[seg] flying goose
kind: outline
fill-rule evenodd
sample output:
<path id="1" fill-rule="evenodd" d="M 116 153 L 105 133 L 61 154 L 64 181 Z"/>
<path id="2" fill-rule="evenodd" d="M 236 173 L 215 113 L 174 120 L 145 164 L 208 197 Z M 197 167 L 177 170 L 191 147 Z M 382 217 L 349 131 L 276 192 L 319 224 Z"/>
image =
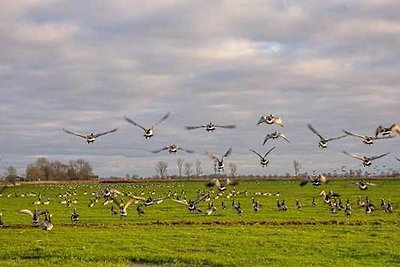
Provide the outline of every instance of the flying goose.
<path id="1" fill-rule="evenodd" d="M 380 134 L 383 136 L 389 136 L 393 133 L 396 133 L 400 135 L 400 124 L 392 124 L 391 126 L 387 127 L 378 126 L 378 127 L 375 132 L 375 137 L 378 137 L 379 133 Z"/>
<path id="2" fill-rule="evenodd" d="M 171 199 L 174 201 L 179 204 L 187 206 L 189 211 L 192 212 L 197 213 L 201 213 L 202 211 L 198 208 L 195 206 L 202 201 L 207 197 L 208 197 L 208 194 L 204 194 L 204 195 L 197 198 L 193 201 L 189 200 L 188 202 L 186 199 L 182 200 L 176 199 Z"/>
<path id="3" fill-rule="evenodd" d="M 162 148 L 158 150 L 152 151 L 154 153 L 158 153 L 165 150 L 169 150 L 168 151 L 170 154 L 175 153 L 177 153 L 178 150 L 180 150 L 184 151 L 188 153 L 194 153 L 194 151 L 192 150 L 184 149 L 175 144 L 170 144 L 169 146 L 165 147 Z"/>
<path id="4" fill-rule="evenodd" d="M 345 217 L 346 216 L 350 216 L 352 213 L 352 208 L 350 204 L 350 200 L 348 199 L 347 198 L 346 204 L 344 210 Z"/>
<path id="5" fill-rule="evenodd" d="M 165 120 L 169 117 L 170 113 L 169 112 L 161 118 L 157 123 L 148 128 L 146 128 L 137 123 L 129 118 L 125 116 L 126 117 L 124 117 L 126 121 L 142 129 L 144 132 L 143 136 L 147 139 L 153 137 L 154 133 L 154 131 L 153 131 L 156 126 Z"/>
<path id="6" fill-rule="evenodd" d="M 33 225 L 38 226 L 40 223 L 39 217 L 40 215 L 44 215 L 49 213 L 48 210 L 38 210 L 36 209 L 33 211 L 27 209 L 23 209 L 18 212 L 29 215 L 31 217 Z"/>
<path id="7" fill-rule="evenodd" d="M 307 176 L 300 184 L 300 186 L 304 186 L 310 181 L 315 186 L 320 186 L 322 182 L 323 183 L 327 183 L 328 182 L 328 178 L 325 175 L 321 174 L 317 176 Z"/>
<path id="8" fill-rule="evenodd" d="M 209 187 L 217 186 L 218 190 L 221 192 L 226 190 L 228 185 L 235 185 L 238 183 L 235 181 L 232 182 L 229 178 L 227 178 L 222 182 L 219 181 L 219 179 L 215 178 L 209 182 L 205 185 Z"/>
<path id="9" fill-rule="evenodd" d="M 372 164 L 372 161 L 380 158 L 389 154 L 391 152 L 388 152 L 378 156 L 369 157 L 365 156 L 360 156 L 348 153 L 349 152 L 343 151 L 343 153 L 350 156 L 362 161 L 362 164 L 364 167 L 369 166 Z"/>
<path id="10" fill-rule="evenodd" d="M 111 130 L 96 134 L 92 133 L 86 135 L 70 131 L 63 128 L 62 130 L 67 133 L 85 139 L 88 144 L 92 143 L 96 140 L 95 139 L 103 135 L 114 132 L 118 130 L 118 128 L 113 129 Z"/>
<path id="11" fill-rule="evenodd" d="M 284 127 L 284 124 L 280 117 L 277 117 L 272 114 L 265 116 L 261 116 L 257 124 L 258 125 L 262 123 L 271 124 L 276 124 L 282 126 L 280 127 Z"/>
<path id="12" fill-rule="evenodd" d="M 224 170 L 224 158 L 228 157 L 231 153 L 232 152 L 232 148 L 229 148 L 224 155 L 220 158 L 214 155 L 209 152 L 206 152 L 209 157 L 215 161 L 216 165 L 216 167 L 218 171 L 219 172 Z"/>
<path id="13" fill-rule="evenodd" d="M 129 198 L 130 197 L 136 200 L 142 201 L 142 205 L 147 206 L 145 207 L 150 206 L 156 203 L 158 204 L 162 202 L 166 197 L 165 196 L 161 196 L 156 198 L 152 198 L 151 196 L 147 198 L 136 196 L 129 194 Z"/>
<path id="14" fill-rule="evenodd" d="M 319 148 L 320 147 L 323 149 L 327 148 L 327 143 L 330 141 L 337 140 L 346 137 L 346 135 L 344 135 L 332 138 L 326 139 L 321 135 L 313 128 L 311 124 L 307 124 L 308 128 L 315 134 L 320 138 L 319 144 Z"/>
<path id="15" fill-rule="evenodd" d="M 268 134 L 267 134 L 263 142 L 263 144 L 264 146 L 266 142 L 270 139 L 276 139 L 280 137 L 281 138 L 287 141 L 288 143 L 289 141 L 288 139 L 283 133 L 279 132 L 276 131 Z"/>
<path id="16" fill-rule="evenodd" d="M 271 151 L 275 149 L 275 147 L 273 147 L 268 151 L 266 152 L 264 156 L 260 155 L 259 153 L 254 150 L 251 149 L 249 150 L 259 156 L 260 160 L 260 165 L 261 163 L 262 167 L 267 167 L 267 166 L 269 162 L 266 157 L 267 157 L 267 156 Z"/>
<path id="17" fill-rule="evenodd" d="M 208 123 L 208 124 L 197 126 L 186 126 L 184 127 L 188 130 L 191 130 L 201 128 L 206 128 L 204 129 L 208 132 L 212 132 L 216 130 L 216 128 L 221 128 L 232 129 L 236 127 L 236 125 L 218 125 L 211 122 Z"/>
<path id="18" fill-rule="evenodd" d="M 364 144 L 369 145 L 373 144 L 373 141 L 381 139 L 387 139 L 395 137 L 393 136 L 389 136 L 391 135 L 379 137 L 379 136 L 374 137 L 372 136 L 363 135 L 359 134 L 355 134 L 345 130 L 342 131 L 348 135 L 350 135 L 356 137 L 361 138 Z"/>
<path id="19" fill-rule="evenodd" d="M 373 183 L 366 182 L 363 180 L 360 181 L 354 184 L 357 186 L 358 186 L 359 189 L 363 191 L 368 189 L 368 186 L 375 186 L 375 184 Z"/>
<path id="20" fill-rule="evenodd" d="M 397 161 L 400 161 L 400 158 L 395 157 Z"/>
<path id="21" fill-rule="evenodd" d="M 119 214 L 121 218 L 127 216 L 127 208 L 136 200 L 133 198 L 131 198 L 125 203 L 124 204 L 122 199 L 118 200 L 119 199 L 115 197 L 114 199 L 113 197 L 114 203 L 116 203 L 119 208 Z"/>

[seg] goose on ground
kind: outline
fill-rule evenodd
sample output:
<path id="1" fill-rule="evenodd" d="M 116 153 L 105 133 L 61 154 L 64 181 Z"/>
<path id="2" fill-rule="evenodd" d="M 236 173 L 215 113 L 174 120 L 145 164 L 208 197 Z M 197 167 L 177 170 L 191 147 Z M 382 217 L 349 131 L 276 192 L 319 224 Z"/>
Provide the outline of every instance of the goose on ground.
<path id="1" fill-rule="evenodd" d="M 175 144 L 172 144 L 166 147 L 164 147 L 158 150 L 152 151 L 154 153 L 158 153 L 165 150 L 169 150 L 168 151 L 170 154 L 177 153 L 178 150 L 184 151 L 188 153 L 194 153 L 194 151 L 192 150 L 190 150 L 182 148 Z"/>
<path id="2" fill-rule="evenodd" d="M 348 199 L 347 198 L 346 204 L 344 210 L 345 217 L 346 215 L 347 217 L 351 215 L 352 213 L 352 208 L 350 204 L 350 200 Z"/>
<path id="3" fill-rule="evenodd" d="M 262 123 L 271 124 L 276 124 L 282 126 L 280 127 L 284 127 L 284 124 L 281 118 L 279 117 L 277 117 L 272 114 L 265 116 L 261 116 L 257 124 L 258 125 Z"/>
<path id="4" fill-rule="evenodd" d="M 295 205 L 298 210 L 301 209 L 302 209 L 302 205 L 300 201 L 298 200 L 300 199 L 296 199 L 296 201 Z"/>
<path id="5" fill-rule="evenodd" d="M 277 199 L 277 207 L 279 211 L 287 211 L 288 209 L 286 205 L 285 204 L 285 200 L 282 200 L 281 204 L 279 201 L 279 199 Z"/>
<path id="6" fill-rule="evenodd" d="M 67 133 L 85 139 L 88 144 L 93 143 L 96 139 L 97 138 L 103 135 L 110 133 L 116 132 L 119 129 L 117 128 L 100 133 L 96 134 L 92 133 L 86 135 L 75 132 L 70 131 L 63 128 L 62 130 Z"/>
<path id="7" fill-rule="evenodd" d="M 312 205 L 313 207 L 317 205 L 316 200 L 315 202 L 315 197 L 313 197 L 312 200 Z"/>
<path id="8" fill-rule="evenodd" d="M 137 214 L 140 216 L 144 215 L 145 213 L 143 209 L 142 210 L 142 205 L 144 204 L 139 204 L 136 208 Z"/>
<path id="9" fill-rule="evenodd" d="M 72 223 L 75 224 L 79 221 L 79 215 L 76 210 L 76 208 L 74 208 L 73 212 L 71 214 L 70 218 Z"/>
<path id="10" fill-rule="evenodd" d="M 287 141 L 288 143 L 289 141 L 288 139 L 283 133 L 279 132 L 275 131 L 275 132 L 270 133 L 265 136 L 263 143 L 264 146 L 266 142 L 270 139 L 274 139 L 281 138 Z"/>
<path id="11" fill-rule="evenodd" d="M 211 122 L 209 123 L 204 125 L 196 126 L 186 126 L 184 127 L 188 130 L 198 129 L 201 128 L 206 128 L 204 129 L 208 132 L 213 132 L 217 129 L 215 128 L 221 128 L 232 129 L 236 127 L 236 125 L 218 125 Z"/>
<path id="12" fill-rule="evenodd" d="M 165 120 L 169 117 L 170 113 L 169 112 L 161 118 L 157 123 L 148 128 L 146 128 L 137 123 L 129 118 L 125 116 L 126 117 L 124 117 L 126 121 L 142 129 L 144 132 L 143 136 L 147 139 L 153 137 L 154 135 L 154 128 L 159 124 Z"/>
<path id="13" fill-rule="evenodd" d="M 217 209 L 213 203 L 214 202 L 210 202 L 207 209 L 205 210 L 205 214 L 209 216 L 213 214 Z"/>
<path id="14" fill-rule="evenodd" d="M 344 130 L 342 131 L 348 135 L 350 135 L 356 137 L 361 138 L 364 144 L 368 145 L 372 145 L 373 143 L 373 141 L 381 139 L 387 139 L 395 137 L 393 136 L 375 136 L 377 137 L 352 133 L 348 131 Z"/>
<path id="15" fill-rule="evenodd" d="M 52 230 L 54 226 L 51 219 L 52 218 L 52 214 L 48 213 L 44 213 L 45 217 L 43 221 L 39 223 L 41 224 L 40 225 L 44 231 L 48 231 Z"/>
<path id="16" fill-rule="evenodd" d="M 252 205 L 253 211 L 258 212 L 260 210 L 261 206 L 262 205 L 258 203 L 260 202 L 254 199 L 256 198 L 252 197 Z"/>
<path id="17" fill-rule="evenodd" d="M 271 149 L 264 154 L 264 156 L 263 156 L 256 151 L 252 149 L 249 150 L 259 156 L 260 160 L 260 165 L 261 163 L 262 167 L 267 167 L 267 166 L 269 162 L 269 160 L 267 160 L 267 156 L 271 151 L 275 149 L 275 147 L 272 147 Z"/>
<path id="18" fill-rule="evenodd" d="M 186 199 L 182 200 L 176 199 L 171 199 L 174 201 L 179 204 L 187 206 L 187 207 L 190 212 L 197 213 L 201 213 L 202 211 L 198 208 L 195 206 L 202 201 L 207 197 L 208 197 L 208 194 L 204 194 L 204 195 L 197 198 L 193 201 L 189 200 L 188 202 Z"/>
<path id="19" fill-rule="evenodd" d="M 206 152 L 206 153 L 209 157 L 215 161 L 217 171 L 220 172 L 224 170 L 224 158 L 228 157 L 231 153 L 232 152 L 232 148 L 229 148 L 221 158 L 218 158 L 218 157 L 214 155 L 209 152 Z"/>
<path id="20" fill-rule="evenodd" d="M 380 158 L 389 154 L 391 152 L 388 152 L 378 156 L 369 157 L 365 156 L 358 156 L 360 155 L 351 154 L 345 151 L 342 152 L 347 155 L 355 158 L 362 161 L 362 164 L 364 167 L 369 166 L 372 164 L 372 161 Z"/>
<path id="21" fill-rule="evenodd" d="M 375 137 L 378 137 L 379 133 L 380 134 L 383 136 L 389 136 L 393 133 L 398 133 L 396 134 L 400 135 L 400 124 L 392 124 L 391 126 L 387 127 L 378 126 L 378 127 L 375 131 Z"/>
<path id="22" fill-rule="evenodd" d="M 319 186 L 323 183 L 328 183 L 328 179 L 325 175 L 321 174 L 317 175 L 319 176 L 312 176 L 310 175 L 306 177 L 306 178 L 301 181 L 300 186 L 304 186 L 309 182 L 313 182 L 311 183 L 315 186 Z"/>
<path id="23" fill-rule="evenodd" d="M 244 214 L 243 213 L 243 209 L 241 207 L 240 202 L 235 203 L 234 199 L 232 199 L 232 203 L 231 206 L 234 211 L 235 211 L 240 215 Z"/>
<path id="24" fill-rule="evenodd" d="M 332 138 L 326 139 L 321 135 L 313 128 L 311 124 L 309 124 L 307 125 L 310 130 L 320 138 L 319 145 L 319 147 L 323 149 L 327 148 L 327 143 L 331 141 L 340 139 L 346 137 L 346 135 L 344 135 Z"/>

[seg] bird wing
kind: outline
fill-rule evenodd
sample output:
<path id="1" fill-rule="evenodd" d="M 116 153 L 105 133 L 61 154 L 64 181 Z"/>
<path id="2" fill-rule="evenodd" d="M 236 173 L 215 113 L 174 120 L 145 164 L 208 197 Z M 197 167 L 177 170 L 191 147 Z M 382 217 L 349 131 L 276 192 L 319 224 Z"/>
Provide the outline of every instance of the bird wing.
<path id="1" fill-rule="evenodd" d="M 44 209 L 46 210 L 41 210 L 37 211 L 37 215 L 39 215 L 50 214 L 48 210 Z"/>
<path id="2" fill-rule="evenodd" d="M 185 205 L 188 206 L 188 202 L 186 200 L 182 200 L 172 199 L 173 201 L 179 204 Z"/>
<path id="3" fill-rule="evenodd" d="M 383 130 L 383 128 L 380 124 L 375 131 L 375 137 L 378 137 L 379 133 L 381 133 Z"/>
<path id="4" fill-rule="evenodd" d="M 161 118 L 157 123 L 150 127 L 153 128 L 165 120 L 170 116 L 170 112 L 169 112 Z"/>
<path id="5" fill-rule="evenodd" d="M 257 124 L 258 125 L 264 122 L 265 122 L 265 117 L 263 116 L 261 116 Z"/>
<path id="6" fill-rule="evenodd" d="M 388 152 L 381 155 L 377 156 L 375 156 L 370 158 L 371 161 L 382 157 L 387 155 L 391 152 Z"/>
<path id="7" fill-rule="evenodd" d="M 158 150 L 152 151 L 154 153 L 158 153 L 164 150 L 168 150 L 169 148 L 170 147 L 166 147 L 162 148 Z"/>
<path id="8" fill-rule="evenodd" d="M 64 128 L 62 130 L 67 133 L 70 134 L 80 137 L 86 139 L 86 136 L 82 134 L 74 132 L 67 130 Z"/>
<path id="9" fill-rule="evenodd" d="M 366 136 L 358 134 L 355 134 L 345 130 L 342 131 L 348 135 L 350 135 L 361 138 L 363 139 L 367 137 Z"/>
<path id="10" fill-rule="evenodd" d="M 237 126 L 235 125 L 214 125 L 214 127 L 226 128 L 231 129 L 235 128 Z"/>
<path id="11" fill-rule="evenodd" d="M 261 158 L 263 158 L 263 156 L 261 155 L 256 151 L 252 149 L 248 149 L 257 155 Z"/>
<path id="12" fill-rule="evenodd" d="M 184 151 L 188 153 L 195 153 L 193 152 L 195 151 L 186 149 L 179 147 L 176 149 Z"/>
<path id="13" fill-rule="evenodd" d="M 307 178 L 303 180 L 302 180 L 300 184 L 300 186 L 305 186 L 308 182 L 309 179 Z"/>
<path id="14" fill-rule="evenodd" d="M 109 133 L 115 132 L 119 129 L 117 128 L 110 130 L 100 133 L 96 134 L 95 136 L 96 138 Z"/>
<path id="15" fill-rule="evenodd" d="M 281 118 L 277 117 L 275 117 L 275 124 L 280 125 L 282 127 L 284 127 L 283 120 L 282 122 Z"/>
<path id="16" fill-rule="evenodd" d="M 340 136 L 327 139 L 326 138 L 326 142 L 332 141 L 333 140 L 337 140 L 343 138 L 347 136 L 347 133 L 346 135 L 342 135 Z"/>
<path id="17" fill-rule="evenodd" d="M 205 125 L 201 125 L 199 126 L 185 126 L 185 129 L 190 130 L 201 128 L 207 127 Z"/>
<path id="18" fill-rule="evenodd" d="M 272 147 L 270 150 L 265 153 L 264 158 L 273 150 L 277 147 Z"/>
<path id="19" fill-rule="evenodd" d="M 222 158 L 228 157 L 231 153 L 232 152 L 232 148 L 229 148 L 223 156 Z"/>
<path id="20" fill-rule="evenodd" d="M 125 116 L 126 117 L 124 117 L 126 121 L 144 130 L 144 131 L 148 130 L 142 126 L 129 118 Z"/>
<path id="21" fill-rule="evenodd" d="M 33 219 L 34 214 L 31 210 L 25 209 L 23 209 L 18 212 L 22 213 L 27 214 L 31 216 Z"/>
<path id="22" fill-rule="evenodd" d="M 290 143 L 290 142 L 286 136 L 282 133 L 279 133 L 279 137 L 283 138 L 285 140 Z"/>
<path id="23" fill-rule="evenodd" d="M 218 160 L 218 158 L 214 155 L 211 153 L 207 151 L 206 152 L 207 156 L 211 159 Z"/>
<path id="24" fill-rule="evenodd" d="M 343 153 L 350 156 L 360 160 L 364 160 L 364 158 L 360 156 L 348 153 L 349 152 L 343 151 Z"/>
<path id="25" fill-rule="evenodd" d="M 383 139 L 387 139 L 394 138 L 394 135 L 390 135 L 386 136 L 382 136 L 372 137 L 373 140 Z"/>
<path id="26" fill-rule="evenodd" d="M 312 126 L 311 124 L 307 124 L 308 128 L 321 139 L 325 140 Z"/>
<path id="27" fill-rule="evenodd" d="M 138 200 L 145 201 L 146 199 L 146 198 L 133 195 L 130 194 L 129 197 L 133 199 Z"/>
<path id="28" fill-rule="evenodd" d="M 202 196 L 195 199 L 194 201 L 194 205 L 198 204 L 200 202 L 205 199 L 208 195 L 209 194 L 206 194 Z"/>
<path id="29" fill-rule="evenodd" d="M 131 198 L 124 204 L 124 205 L 123 209 L 126 210 L 129 206 L 130 205 L 137 199 Z"/>
<path id="30" fill-rule="evenodd" d="M 400 158 L 395 157 L 396 159 L 396 160 L 400 161 Z"/>

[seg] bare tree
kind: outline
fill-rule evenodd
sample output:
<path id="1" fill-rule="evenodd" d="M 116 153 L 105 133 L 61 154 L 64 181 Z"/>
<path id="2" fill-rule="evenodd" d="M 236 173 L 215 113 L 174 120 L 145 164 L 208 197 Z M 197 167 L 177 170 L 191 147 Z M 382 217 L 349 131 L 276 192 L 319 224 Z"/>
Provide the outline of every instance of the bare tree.
<path id="1" fill-rule="evenodd" d="M 167 173 L 168 163 L 167 163 L 164 161 L 160 161 L 156 163 L 155 170 L 158 176 L 162 179 L 166 176 Z"/>
<path id="2" fill-rule="evenodd" d="M 184 172 L 187 177 L 190 177 L 193 173 L 193 168 L 192 170 L 193 163 L 187 162 L 185 162 L 184 165 Z"/>
<path id="3" fill-rule="evenodd" d="M 185 160 L 178 158 L 180 159 L 177 159 L 178 172 L 178 176 L 181 177 L 182 175 L 182 169 L 184 161 Z"/>
<path id="4" fill-rule="evenodd" d="M 236 164 L 235 164 L 231 162 L 230 164 L 229 162 L 230 176 L 233 177 L 237 175 L 237 168 Z"/>
<path id="5" fill-rule="evenodd" d="M 294 173 L 296 177 L 298 176 L 300 172 L 301 166 L 300 162 L 296 160 L 293 160 L 294 168 Z"/>
<path id="6" fill-rule="evenodd" d="M 4 177 L 6 181 L 11 182 L 15 182 L 15 180 L 17 177 L 17 171 L 15 167 L 11 166 L 7 167 L 4 173 Z"/>
<path id="7" fill-rule="evenodd" d="M 203 174 L 203 171 L 201 166 L 201 162 L 200 160 L 196 160 L 195 164 L 196 176 L 199 177 Z"/>

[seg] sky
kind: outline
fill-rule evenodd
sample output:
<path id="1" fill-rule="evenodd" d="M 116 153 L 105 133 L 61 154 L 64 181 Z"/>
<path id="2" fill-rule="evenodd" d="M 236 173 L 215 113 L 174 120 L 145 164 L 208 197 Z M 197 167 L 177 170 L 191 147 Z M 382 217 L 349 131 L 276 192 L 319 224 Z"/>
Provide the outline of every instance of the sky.
<path id="1" fill-rule="evenodd" d="M 43 156 L 65 162 L 81 158 L 88 160 L 93 165 L 94 173 L 104 177 L 132 175 L 154 176 L 156 162 L 163 160 L 169 164 L 168 174 L 177 174 L 176 159 L 181 158 L 190 163 L 200 159 L 205 174 L 213 173 L 213 162 L 206 156 L 205 150 L 220 156 L 231 146 L 233 150 L 226 163 L 237 164 L 238 174 L 264 175 L 293 173 L 293 159 L 302 164 L 301 172 L 331 172 L 342 167 L 369 171 L 399 169 L 400 137 L 378 141 L 370 146 L 364 145 L 359 138 L 347 137 L 330 143 L 326 151 L 318 148 L 318 138 L 306 127 L 309 122 L 326 138 L 342 135 L 342 129 L 357 133 L 372 135 L 377 126 L 400 123 L 400 60 L 400 2 L 395 0 L 281 1 L 198 1 L 172 0 L 159 1 L 99 0 L 76 1 L 64 0 L 1 1 L 0 17 L 0 171 L 11 165 L 16 167 L 19 174 L 24 175 L 26 165 Z M 152 125 L 169 111 L 171 117 L 156 127 L 153 139 L 144 140 L 142 130 L 124 121 L 124 115 L 145 126 Z M 101 137 L 89 145 L 79 138 L 65 133 L 62 128 L 81 133 L 100 132 L 117 127 L 119 131 Z M 387 156 L 372 162 L 375 167 L 363 168 L 359 161 L 343 154 L 343 150 L 355 154 L 372 156 L 392 152 Z M 212 134 L 202 129 L 187 131 L 183 126 L 209 123 L 237 125 L 236 129 L 218 129 Z M 172 143 L 194 150 L 194 154 L 180 153 L 172 155 L 165 151 L 155 154 L 151 152 Z M 282 118 L 286 127 L 263 124 L 256 126 L 260 116 L 273 114 Z M 256 155 L 248 150 L 253 149 L 263 154 L 273 146 L 268 167 L 262 168 Z M 277 139 L 261 145 L 266 134 L 278 130 L 285 134 L 291 143 Z"/>

